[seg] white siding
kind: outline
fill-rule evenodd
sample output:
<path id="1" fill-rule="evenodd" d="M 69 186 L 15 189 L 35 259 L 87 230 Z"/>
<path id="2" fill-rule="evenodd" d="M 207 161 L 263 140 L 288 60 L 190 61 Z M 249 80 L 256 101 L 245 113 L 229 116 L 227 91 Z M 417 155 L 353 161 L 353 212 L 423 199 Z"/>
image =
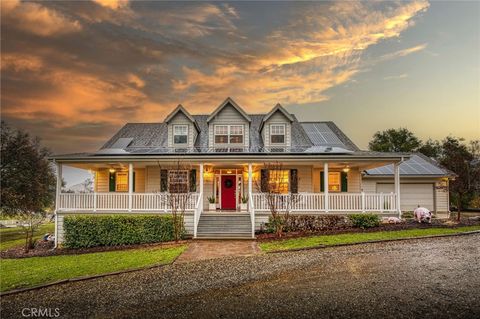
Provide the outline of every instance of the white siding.
<path id="1" fill-rule="evenodd" d="M 285 116 L 281 111 L 277 111 L 266 121 L 262 130 L 262 136 L 264 143 L 265 147 L 276 146 L 280 146 L 291 147 L 291 125 L 289 120 Z M 276 144 L 270 145 L 270 124 L 285 124 L 285 144 Z"/>
<path id="2" fill-rule="evenodd" d="M 223 146 L 228 146 L 228 144 L 215 145 L 214 140 L 214 125 L 222 124 L 235 125 L 244 125 L 244 140 L 243 147 L 249 147 L 249 122 L 244 118 L 242 114 L 237 111 L 234 107 L 229 104 L 224 107 L 209 123 L 209 147 L 220 146 L 225 145 Z M 236 146 L 234 144 L 230 146 Z"/>

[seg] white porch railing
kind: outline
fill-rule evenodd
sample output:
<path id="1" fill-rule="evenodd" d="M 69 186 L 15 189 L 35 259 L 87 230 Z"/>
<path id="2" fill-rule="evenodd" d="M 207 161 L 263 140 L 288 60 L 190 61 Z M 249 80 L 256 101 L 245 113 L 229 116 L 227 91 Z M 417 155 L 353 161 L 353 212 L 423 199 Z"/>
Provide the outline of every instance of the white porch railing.
<path id="1" fill-rule="evenodd" d="M 57 197 L 57 209 L 67 211 L 112 211 L 122 211 L 143 212 L 151 211 L 170 212 L 170 200 L 169 196 L 183 196 L 179 195 L 166 193 L 135 193 L 131 194 L 132 198 L 131 203 L 131 209 L 129 206 L 129 193 L 60 193 Z M 201 197 L 199 193 L 191 193 L 187 201 L 185 211 L 194 211 L 198 200 Z"/>
<path id="2" fill-rule="evenodd" d="M 292 212 L 327 212 L 325 208 L 326 195 L 323 193 L 309 193 L 287 194 L 276 194 L 254 193 L 251 200 L 255 211 L 265 212 L 270 211 L 270 206 L 275 206 L 279 212 L 288 210 Z M 383 193 L 328 193 L 328 212 L 385 212 L 392 212 L 396 211 L 396 194 L 392 193 L 385 194 Z"/>
<path id="3" fill-rule="evenodd" d="M 252 193 L 249 193 L 248 207 L 248 211 L 250 215 L 251 222 L 251 226 L 252 238 L 255 238 L 255 211 L 254 204 L 253 200 Z"/>
<path id="4" fill-rule="evenodd" d="M 195 207 L 194 214 L 194 238 L 198 237 L 197 236 L 197 231 L 200 218 L 203 211 L 203 193 L 200 193 L 197 200 Z"/>

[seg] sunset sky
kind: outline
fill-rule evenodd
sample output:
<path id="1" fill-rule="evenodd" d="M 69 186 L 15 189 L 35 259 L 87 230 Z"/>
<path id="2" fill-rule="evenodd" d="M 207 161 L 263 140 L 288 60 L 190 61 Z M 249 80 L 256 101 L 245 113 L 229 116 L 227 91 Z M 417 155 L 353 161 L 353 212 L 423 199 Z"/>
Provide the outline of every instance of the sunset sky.
<path id="1" fill-rule="evenodd" d="M 395 127 L 407 127 L 423 139 L 438 139 L 450 134 L 468 139 L 480 138 L 480 87 L 479 2 L 399 2 L 227 2 L 167 3 L 136 1 L 23 2 L 7 0 L 1 2 L 1 118 L 14 127 L 25 129 L 38 136 L 56 153 L 95 151 L 126 122 L 160 122 L 180 102 L 192 113 L 209 113 L 229 95 L 249 112 L 265 112 L 279 102 L 302 120 L 333 120 L 363 149 L 375 131 Z"/>

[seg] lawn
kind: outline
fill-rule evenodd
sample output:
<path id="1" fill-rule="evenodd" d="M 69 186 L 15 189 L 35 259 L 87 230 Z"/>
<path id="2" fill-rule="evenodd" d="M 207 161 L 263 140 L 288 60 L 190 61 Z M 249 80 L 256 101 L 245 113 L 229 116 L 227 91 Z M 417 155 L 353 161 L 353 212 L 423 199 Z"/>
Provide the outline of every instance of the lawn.
<path id="1" fill-rule="evenodd" d="M 158 248 L 147 248 L 119 251 L 103 252 L 75 255 L 70 255 L 43 257 L 36 257 L 16 259 L 4 259 L 0 260 L 2 276 L 0 286 L 0 291 L 4 291 L 14 289 L 34 286 L 47 283 L 84 276 L 102 274 L 124 270 L 156 265 L 169 264 L 186 249 L 186 245 L 182 245 L 168 248 L 156 247 Z"/>
<path id="2" fill-rule="evenodd" d="M 6 250 L 13 247 L 19 246 L 23 246 L 25 243 L 25 236 L 23 231 L 21 227 L 14 227 L 10 228 L 0 228 L 0 251 Z M 41 225 L 37 230 L 34 235 L 34 239 L 39 239 L 43 237 L 47 233 L 54 233 L 54 223 L 47 223 Z"/>
<path id="3" fill-rule="evenodd" d="M 480 230 L 480 225 L 469 226 L 454 228 L 438 228 L 416 229 L 393 231 L 384 231 L 364 233 L 350 233 L 334 235 L 327 235 L 275 240 L 261 243 L 259 245 L 262 250 L 267 252 L 285 250 L 305 248 L 324 245 L 329 246 L 341 244 L 348 244 L 380 240 L 385 240 L 398 239 L 410 237 L 417 237 L 437 235 L 453 234 L 471 231 Z"/>

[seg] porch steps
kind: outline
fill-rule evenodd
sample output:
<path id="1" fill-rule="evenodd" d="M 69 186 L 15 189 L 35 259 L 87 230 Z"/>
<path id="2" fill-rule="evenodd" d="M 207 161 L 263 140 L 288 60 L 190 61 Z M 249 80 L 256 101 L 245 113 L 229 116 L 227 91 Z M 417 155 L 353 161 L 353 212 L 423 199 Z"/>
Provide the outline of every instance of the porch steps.
<path id="1" fill-rule="evenodd" d="M 211 213 L 201 214 L 197 230 L 197 238 L 201 239 L 212 238 L 224 238 L 247 239 L 252 239 L 251 228 L 251 222 L 249 214 L 241 213 L 235 213 L 223 212 L 221 213 Z"/>

